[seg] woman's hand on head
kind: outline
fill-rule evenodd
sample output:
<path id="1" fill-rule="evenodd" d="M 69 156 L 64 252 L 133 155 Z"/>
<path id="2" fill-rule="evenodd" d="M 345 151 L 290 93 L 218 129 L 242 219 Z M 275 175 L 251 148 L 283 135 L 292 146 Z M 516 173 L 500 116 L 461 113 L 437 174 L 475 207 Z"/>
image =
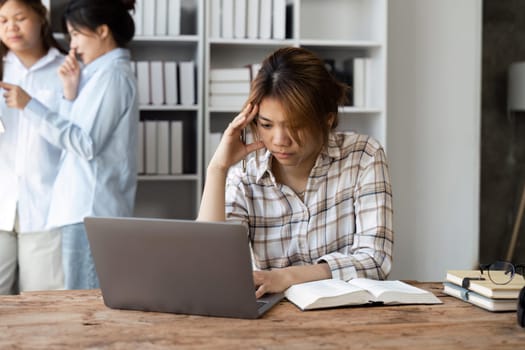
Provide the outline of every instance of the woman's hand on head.
<path id="1" fill-rule="evenodd" d="M 69 100 L 73 100 L 76 98 L 80 81 L 80 65 L 75 55 L 75 49 L 70 49 L 69 54 L 66 56 L 64 61 L 58 70 L 58 73 L 63 85 L 64 97 Z"/>
<path id="2" fill-rule="evenodd" d="M 27 92 L 20 87 L 16 85 L 10 84 L 4 82 L 0 82 L 0 88 L 4 89 L 3 95 L 5 102 L 8 107 L 22 110 L 25 108 L 32 98 Z"/>
<path id="3" fill-rule="evenodd" d="M 232 165 L 238 162 L 249 154 L 264 147 L 264 145 L 260 140 L 246 145 L 241 139 L 242 132 L 258 114 L 258 106 L 256 105 L 248 104 L 241 113 L 236 116 L 228 126 L 224 132 L 218 147 L 208 167 L 227 171 Z"/>

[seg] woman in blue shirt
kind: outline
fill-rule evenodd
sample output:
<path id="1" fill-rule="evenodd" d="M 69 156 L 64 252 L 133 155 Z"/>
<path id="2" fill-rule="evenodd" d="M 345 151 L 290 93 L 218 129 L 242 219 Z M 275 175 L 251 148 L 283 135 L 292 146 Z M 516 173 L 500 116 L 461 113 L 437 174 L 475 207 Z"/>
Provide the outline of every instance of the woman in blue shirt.
<path id="1" fill-rule="evenodd" d="M 130 64 L 130 53 L 125 47 L 134 36 L 134 23 L 129 13 L 134 7 L 135 0 L 74 0 L 69 2 L 64 14 L 64 18 L 71 40 L 69 53 L 59 71 L 64 90 L 59 113 L 53 112 L 16 86 L 0 84 L 6 90 L 5 97 L 8 105 L 26 111 L 27 118 L 49 142 L 64 150 L 63 161 L 55 182 L 48 220 L 49 227 L 61 227 L 63 246 L 62 255 L 66 289 L 81 289 L 98 288 L 98 283 L 82 219 L 87 216 L 132 216 L 136 185 L 136 138 L 139 116 L 136 83 Z M 77 58 L 84 64 L 82 70 Z"/>

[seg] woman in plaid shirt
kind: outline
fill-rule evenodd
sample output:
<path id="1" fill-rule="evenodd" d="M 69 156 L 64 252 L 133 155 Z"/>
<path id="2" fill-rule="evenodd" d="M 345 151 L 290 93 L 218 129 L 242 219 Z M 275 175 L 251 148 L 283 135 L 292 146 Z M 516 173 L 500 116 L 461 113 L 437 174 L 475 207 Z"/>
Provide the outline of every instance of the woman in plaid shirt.
<path id="1" fill-rule="evenodd" d="M 248 227 L 255 265 L 254 278 L 257 298 L 266 293 L 282 292 L 293 284 L 329 278 L 349 280 L 358 276 L 385 280 L 391 269 L 393 241 L 392 216 L 392 193 L 385 153 L 380 144 L 369 136 L 335 130 L 338 122 L 338 107 L 344 103 L 347 87 L 335 80 L 318 57 L 304 48 L 281 48 L 267 57 L 252 84 L 248 103 L 240 114 L 229 124 L 215 153 L 207 168 L 207 177 L 198 219 L 210 221 L 240 221 Z M 244 128 L 250 126 L 254 142 L 244 143 L 241 137 Z M 244 168 L 234 165 L 249 156 Z"/>

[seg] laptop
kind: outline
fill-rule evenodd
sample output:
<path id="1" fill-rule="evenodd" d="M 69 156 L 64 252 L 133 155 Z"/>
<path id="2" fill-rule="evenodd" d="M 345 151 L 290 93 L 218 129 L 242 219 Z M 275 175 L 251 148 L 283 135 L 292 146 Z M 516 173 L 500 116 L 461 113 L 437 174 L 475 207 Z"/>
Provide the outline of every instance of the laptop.
<path id="1" fill-rule="evenodd" d="M 84 221 L 105 305 L 111 308 L 211 316 L 255 319 L 262 315 L 283 298 L 283 293 L 270 294 L 256 300 L 253 280 L 251 255 L 246 227 L 240 224 L 221 222 L 203 222 L 184 220 L 176 220 L 132 218 L 87 217 Z"/>

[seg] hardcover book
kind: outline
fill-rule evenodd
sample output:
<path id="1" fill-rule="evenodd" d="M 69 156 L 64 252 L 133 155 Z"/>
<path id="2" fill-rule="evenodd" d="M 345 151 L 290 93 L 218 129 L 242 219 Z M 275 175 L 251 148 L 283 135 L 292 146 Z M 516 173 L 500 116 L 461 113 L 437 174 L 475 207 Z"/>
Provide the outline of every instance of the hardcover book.
<path id="1" fill-rule="evenodd" d="M 443 282 L 443 292 L 446 294 L 457 298 L 489 311 L 516 311 L 517 307 L 517 299 L 495 299 L 489 298 L 452 283 L 448 282 Z"/>
<path id="2" fill-rule="evenodd" d="M 498 285 L 492 282 L 486 272 L 482 275 L 479 270 L 448 270 L 446 276 L 446 281 L 447 281 L 459 286 L 464 286 L 463 282 L 466 278 L 468 281 L 467 289 L 489 298 L 498 299 L 514 299 L 518 298 L 519 292 L 525 285 L 525 279 L 520 275 L 515 275 L 513 279 L 508 284 Z M 497 271 L 497 273 L 505 273 L 502 271 Z"/>
<path id="3" fill-rule="evenodd" d="M 405 304 L 438 304 L 442 303 L 434 294 L 428 291 L 412 286 L 401 281 L 387 281 L 375 280 L 364 278 L 357 278 L 347 282 L 336 279 L 329 279 L 309 282 L 293 285 L 285 291 L 285 297 L 297 306 L 302 310 L 306 310 L 335 307 L 356 305 L 375 304 L 373 303 L 390 305 Z"/>

